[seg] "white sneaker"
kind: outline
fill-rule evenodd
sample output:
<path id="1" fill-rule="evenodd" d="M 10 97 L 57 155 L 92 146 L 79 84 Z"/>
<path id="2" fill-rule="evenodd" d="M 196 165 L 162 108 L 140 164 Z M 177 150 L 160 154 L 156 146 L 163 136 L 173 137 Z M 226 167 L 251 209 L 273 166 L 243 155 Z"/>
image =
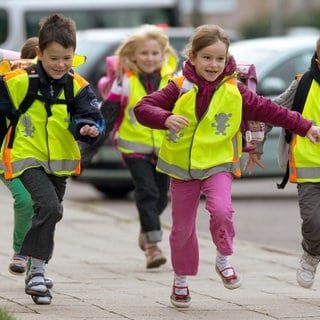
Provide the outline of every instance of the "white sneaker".
<path id="1" fill-rule="evenodd" d="M 320 260 L 320 256 L 313 256 L 309 254 L 306 252 L 304 252 L 300 260 L 300 263 L 298 268 L 296 274 L 297 281 L 299 285 L 305 288 L 310 288 L 312 285 L 314 281 L 316 270 Z"/>

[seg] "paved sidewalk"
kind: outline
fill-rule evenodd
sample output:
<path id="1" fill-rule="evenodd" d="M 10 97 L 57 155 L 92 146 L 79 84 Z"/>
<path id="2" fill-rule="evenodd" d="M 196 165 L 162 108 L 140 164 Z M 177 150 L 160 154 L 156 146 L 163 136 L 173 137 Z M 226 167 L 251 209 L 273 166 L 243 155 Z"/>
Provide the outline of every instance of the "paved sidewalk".
<path id="1" fill-rule="evenodd" d="M 8 192 L 0 186 L 1 216 L 0 233 L 1 237 L 0 256 L 0 307 L 11 311 L 18 320 L 61 320 L 107 319 L 114 320 L 124 319 L 139 320 L 163 320 L 216 319 L 221 320 L 320 319 L 320 283 L 319 278 L 312 289 L 305 289 L 298 286 L 295 279 L 295 268 L 299 259 L 297 255 L 270 248 L 256 246 L 247 242 L 235 241 L 235 252 L 232 262 L 244 279 L 241 288 L 234 290 L 225 289 L 214 270 L 213 265 L 214 251 L 209 237 L 200 235 L 200 268 L 197 276 L 190 278 L 190 288 L 192 303 L 190 309 L 176 309 L 171 306 L 169 299 L 172 282 L 172 272 L 169 261 L 163 268 L 147 271 L 145 267 L 145 259 L 137 244 L 137 220 L 116 212 L 110 212 L 107 208 L 95 207 L 89 203 L 83 206 L 83 211 L 75 210 L 72 201 L 65 199 L 65 218 L 57 225 L 55 250 L 53 258 L 48 267 L 47 275 L 54 279 L 53 300 L 50 306 L 35 305 L 30 297 L 24 293 L 24 277 L 11 275 L 7 270 L 8 263 L 11 253 L 12 218 L 6 209 L 13 205 Z M 163 246 L 164 251 L 169 258 L 168 234 L 170 230 L 165 227 Z"/>

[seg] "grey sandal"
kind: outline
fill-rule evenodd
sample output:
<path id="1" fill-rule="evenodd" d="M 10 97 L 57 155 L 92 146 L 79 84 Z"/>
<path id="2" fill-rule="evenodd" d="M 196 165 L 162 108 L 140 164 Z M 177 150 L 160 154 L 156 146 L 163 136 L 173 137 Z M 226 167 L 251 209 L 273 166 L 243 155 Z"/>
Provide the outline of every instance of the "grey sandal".
<path id="1" fill-rule="evenodd" d="M 50 278 L 45 277 L 44 280 L 46 285 L 48 289 L 52 289 L 54 284 L 53 280 Z M 27 285 L 31 278 L 31 277 L 30 273 L 25 279 L 25 285 Z"/>
<path id="2" fill-rule="evenodd" d="M 32 299 L 33 300 L 35 304 L 40 305 L 47 305 L 51 304 L 52 296 L 49 290 L 48 289 L 45 295 L 46 296 L 41 296 L 31 295 Z"/>
<path id="3" fill-rule="evenodd" d="M 37 274 L 31 274 L 28 282 L 25 287 L 25 293 L 31 295 L 44 297 L 47 293 L 48 290 L 44 280 L 44 275 L 39 273 L 35 273 Z M 43 281 L 39 281 L 37 282 L 32 279 L 36 277 L 42 277 L 43 279 Z"/>

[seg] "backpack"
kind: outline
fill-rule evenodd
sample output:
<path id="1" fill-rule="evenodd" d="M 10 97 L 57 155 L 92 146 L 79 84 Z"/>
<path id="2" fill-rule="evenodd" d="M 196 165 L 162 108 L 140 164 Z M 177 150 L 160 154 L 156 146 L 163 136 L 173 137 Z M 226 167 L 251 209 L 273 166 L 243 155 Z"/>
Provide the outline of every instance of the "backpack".
<path id="1" fill-rule="evenodd" d="M 265 124 L 261 122 L 255 121 L 248 121 L 243 120 L 241 123 L 242 141 L 242 152 L 254 152 L 257 143 L 263 141 L 264 138 Z M 237 64 L 236 72 L 238 81 L 243 83 L 254 92 L 256 91 L 257 83 L 257 79 L 255 66 L 252 64 Z M 180 86 L 180 91 L 179 96 L 188 91 L 192 88 L 192 84 L 177 83 L 178 86 Z"/>
<path id="2" fill-rule="evenodd" d="M 101 95 L 104 100 L 106 99 L 111 89 L 113 83 L 116 78 L 115 66 L 116 62 L 116 56 L 114 55 L 112 56 L 107 56 L 105 59 L 105 65 L 106 69 L 105 71 L 105 75 L 103 76 L 98 80 L 97 87 Z"/>
<path id="3" fill-rule="evenodd" d="M 10 66 L 17 66 L 10 69 L 13 70 L 22 67 L 21 61 L 23 61 L 23 65 L 27 66 L 24 69 L 28 72 L 29 81 L 28 90 L 26 95 L 21 103 L 17 112 L 17 116 L 9 122 L 9 126 L 5 116 L 0 116 L 0 144 L 2 144 L 3 140 L 7 133 L 8 129 L 12 126 L 14 131 L 20 115 L 24 114 L 33 103 L 37 99 L 45 102 L 45 106 L 49 116 L 51 114 L 50 105 L 56 103 L 67 104 L 68 112 L 71 112 L 74 104 L 73 80 L 73 76 L 68 73 L 67 80 L 65 84 L 64 90 L 66 99 L 59 99 L 55 98 L 50 100 L 44 99 L 43 96 L 38 95 L 39 83 L 39 76 L 36 70 L 35 64 L 29 59 L 22 59 L 10 62 Z M 13 133 L 7 147 L 12 147 L 14 137 Z M 20 61 L 19 63 L 16 61 Z"/>
<path id="4" fill-rule="evenodd" d="M 251 152 L 255 151 L 257 143 L 264 140 L 265 125 L 263 122 L 247 120 L 243 120 L 241 123 L 241 129 L 243 136 L 243 149 L 242 147 L 243 152 Z M 254 64 L 237 64 L 237 70 L 236 68 L 237 75 L 237 79 L 244 84 L 250 89 L 254 92 L 256 92 L 257 83 L 258 83 L 256 71 Z"/>

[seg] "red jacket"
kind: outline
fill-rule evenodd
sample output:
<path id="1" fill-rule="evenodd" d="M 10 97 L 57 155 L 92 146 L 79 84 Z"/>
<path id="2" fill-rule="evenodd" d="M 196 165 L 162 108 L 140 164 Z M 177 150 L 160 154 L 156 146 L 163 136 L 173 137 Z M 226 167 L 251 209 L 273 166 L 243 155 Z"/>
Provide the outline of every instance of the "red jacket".
<path id="1" fill-rule="evenodd" d="M 242 107 L 243 109 L 242 116 L 244 120 L 253 120 L 268 123 L 272 125 L 285 128 L 301 136 L 305 136 L 312 125 L 312 122 L 303 118 L 300 113 L 291 111 L 272 102 L 272 100 L 258 95 L 253 92 L 242 83 L 238 83 L 238 88 L 242 97 Z M 159 91 L 156 91 L 142 98 L 134 109 L 135 115 L 137 119 L 141 124 L 157 129 L 167 129 L 164 124 L 166 119 L 172 114 L 172 110 L 179 95 L 180 90 L 172 80 L 166 87 Z M 233 57 L 230 57 L 228 62 L 223 72 L 215 82 L 208 82 L 196 74 L 194 68 L 188 60 L 183 67 L 183 75 L 190 81 L 199 87 L 199 91 L 197 97 L 197 112 L 199 119 L 207 108 L 213 93 L 217 86 L 225 76 L 233 73 L 236 68 L 236 63 Z"/>

